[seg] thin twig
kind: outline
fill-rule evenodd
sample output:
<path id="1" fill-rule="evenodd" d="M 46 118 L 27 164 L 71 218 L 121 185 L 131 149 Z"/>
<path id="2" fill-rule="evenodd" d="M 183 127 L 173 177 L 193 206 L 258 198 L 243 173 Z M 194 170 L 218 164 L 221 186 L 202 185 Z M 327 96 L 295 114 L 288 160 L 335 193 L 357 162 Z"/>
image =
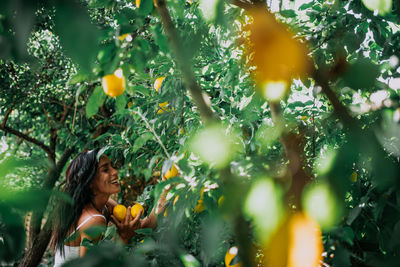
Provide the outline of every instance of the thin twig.
<path id="1" fill-rule="evenodd" d="M 140 108 L 139 110 L 135 112 L 138 114 L 145 123 L 147 128 L 152 132 L 155 137 L 157 141 L 160 145 L 164 151 L 169 160 L 171 157 L 161 140 L 159 136 L 157 134 L 154 129 L 149 123 L 145 116 L 141 113 Z"/>

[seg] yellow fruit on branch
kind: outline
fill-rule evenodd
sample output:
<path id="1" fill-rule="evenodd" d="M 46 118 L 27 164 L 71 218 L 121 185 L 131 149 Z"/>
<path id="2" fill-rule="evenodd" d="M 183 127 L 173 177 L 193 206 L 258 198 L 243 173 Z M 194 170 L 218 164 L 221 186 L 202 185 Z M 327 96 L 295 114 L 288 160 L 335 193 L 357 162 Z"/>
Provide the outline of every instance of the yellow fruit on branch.
<path id="1" fill-rule="evenodd" d="M 176 177 L 178 174 L 178 169 L 174 166 L 176 165 L 172 165 L 171 169 L 166 172 L 165 174 L 165 178 L 168 179 L 174 177 Z"/>
<path id="2" fill-rule="evenodd" d="M 162 77 L 160 77 L 155 80 L 154 85 L 154 89 L 157 91 L 155 92 L 159 92 L 160 86 L 161 88 L 162 83 L 165 78 L 164 76 Z"/>
<path id="3" fill-rule="evenodd" d="M 127 33 L 125 34 L 124 34 L 118 37 L 118 38 L 121 42 L 125 40 L 129 42 L 131 42 L 133 39 L 131 34 Z"/>
<path id="4" fill-rule="evenodd" d="M 141 3 L 141 0 L 136 0 L 135 3 L 137 8 L 139 8 Z"/>
<path id="5" fill-rule="evenodd" d="M 131 207 L 131 215 L 133 219 L 137 217 L 136 216 L 140 213 L 138 212 L 142 211 L 142 215 L 143 215 L 144 209 L 142 205 L 138 203 L 137 203 Z"/>
<path id="6" fill-rule="evenodd" d="M 173 205 L 174 207 L 176 203 L 179 199 L 179 195 L 178 195 L 174 198 Z"/>
<path id="7" fill-rule="evenodd" d="M 231 247 L 227 252 L 225 256 L 225 266 L 228 267 L 240 267 L 242 266 L 241 262 L 239 262 L 232 264 L 233 259 L 237 256 L 238 256 L 238 249 L 235 245 L 234 247 Z"/>
<path id="8" fill-rule="evenodd" d="M 167 105 L 168 107 L 169 102 L 168 104 L 168 101 L 166 101 L 164 102 L 159 104 L 160 109 L 158 110 L 157 114 L 162 114 L 163 112 L 168 110 Z"/>
<path id="9" fill-rule="evenodd" d="M 123 75 L 123 73 L 121 69 L 117 69 L 113 74 L 107 75 L 102 78 L 102 83 L 103 89 L 106 94 L 107 95 L 111 97 L 116 97 L 122 95 L 125 90 L 125 79 Z"/>
<path id="10" fill-rule="evenodd" d="M 316 222 L 302 212 L 298 212 L 288 216 L 274 234 L 264 249 L 264 266 L 285 267 L 301 267 L 305 266 L 312 267 L 318 267 L 322 258 L 323 246 L 320 227 Z"/>
<path id="11" fill-rule="evenodd" d="M 203 199 L 200 199 L 196 202 L 198 202 L 194 210 L 197 213 L 202 213 L 200 212 L 204 211 L 205 208 Z"/>
<path id="12" fill-rule="evenodd" d="M 127 208 L 123 205 L 120 204 L 116 205 L 113 209 L 113 213 L 114 217 L 120 221 L 123 221 L 125 219 L 127 212 Z"/>

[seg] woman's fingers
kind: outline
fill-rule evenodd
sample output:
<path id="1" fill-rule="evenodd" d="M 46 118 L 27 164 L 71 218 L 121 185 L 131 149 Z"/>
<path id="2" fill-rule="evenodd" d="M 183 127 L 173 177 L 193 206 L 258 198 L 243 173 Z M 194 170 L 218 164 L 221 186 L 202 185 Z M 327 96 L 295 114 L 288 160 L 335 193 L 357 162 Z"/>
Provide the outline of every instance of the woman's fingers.
<path id="1" fill-rule="evenodd" d="M 136 217 L 132 220 L 134 221 L 131 221 L 130 225 L 132 228 L 134 225 L 137 230 L 138 226 L 139 224 L 140 226 L 140 218 L 143 212 L 143 210 L 140 210 Z"/>
<path id="2" fill-rule="evenodd" d="M 112 220 L 117 227 L 120 228 L 121 224 L 120 223 L 114 216 L 115 215 L 111 215 Z"/>
<path id="3" fill-rule="evenodd" d="M 125 217 L 124 222 L 125 224 L 129 224 L 129 223 L 131 216 L 131 206 L 128 206 L 127 211 L 127 213 Z"/>

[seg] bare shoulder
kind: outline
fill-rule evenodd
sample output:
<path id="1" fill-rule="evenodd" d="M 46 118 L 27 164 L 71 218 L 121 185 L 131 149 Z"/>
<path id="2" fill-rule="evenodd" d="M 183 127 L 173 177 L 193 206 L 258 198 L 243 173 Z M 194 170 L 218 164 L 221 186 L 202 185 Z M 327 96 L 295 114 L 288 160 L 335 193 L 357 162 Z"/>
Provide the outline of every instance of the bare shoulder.
<path id="1" fill-rule="evenodd" d="M 106 221 L 103 215 L 97 212 L 97 213 L 91 212 L 93 211 L 88 211 L 84 210 L 78 221 L 78 225 L 81 225 L 80 230 L 88 229 L 89 228 L 95 226 L 104 226 L 106 225 Z"/>

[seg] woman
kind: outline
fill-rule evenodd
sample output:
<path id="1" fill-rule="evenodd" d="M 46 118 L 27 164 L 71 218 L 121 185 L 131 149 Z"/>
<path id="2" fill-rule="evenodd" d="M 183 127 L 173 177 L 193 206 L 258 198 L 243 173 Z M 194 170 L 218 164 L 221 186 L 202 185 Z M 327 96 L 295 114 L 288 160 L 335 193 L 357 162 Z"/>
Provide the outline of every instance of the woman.
<path id="1" fill-rule="evenodd" d="M 57 213 L 53 235 L 55 248 L 55 266 L 61 266 L 66 260 L 85 255 L 87 248 L 80 245 L 85 238 L 95 243 L 99 241 L 102 236 L 88 236 L 84 231 L 94 226 L 106 226 L 108 222 L 109 214 L 112 214 L 113 207 L 118 204 L 110 198 L 111 195 L 120 192 L 120 185 L 117 170 L 113 168 L 110 160 L 106 155 L 97 156 L 98 150 L 93 150 L 80 153 L 69 165 L 66 170 L 66 183 L 63 191 L 72 198 L 73 204 L 65 202 L 60 202 L 57 209 Z M 112 215 L 110 215 L 117 228 L 120 239 L 125 245 L 135 234 L 135 230 L 141 228 L 156 228 L 157 222 L 154 208 L 149 216 L 144 219 L 140 219 L 142 211 L 135 218 L 131 218 L 130 207 L 128 207 L 126 218 L 121 223 Z M 157 206 L 157 214 L 163 212 L 165 201 L 165 193 L 162 194 Z"/>

